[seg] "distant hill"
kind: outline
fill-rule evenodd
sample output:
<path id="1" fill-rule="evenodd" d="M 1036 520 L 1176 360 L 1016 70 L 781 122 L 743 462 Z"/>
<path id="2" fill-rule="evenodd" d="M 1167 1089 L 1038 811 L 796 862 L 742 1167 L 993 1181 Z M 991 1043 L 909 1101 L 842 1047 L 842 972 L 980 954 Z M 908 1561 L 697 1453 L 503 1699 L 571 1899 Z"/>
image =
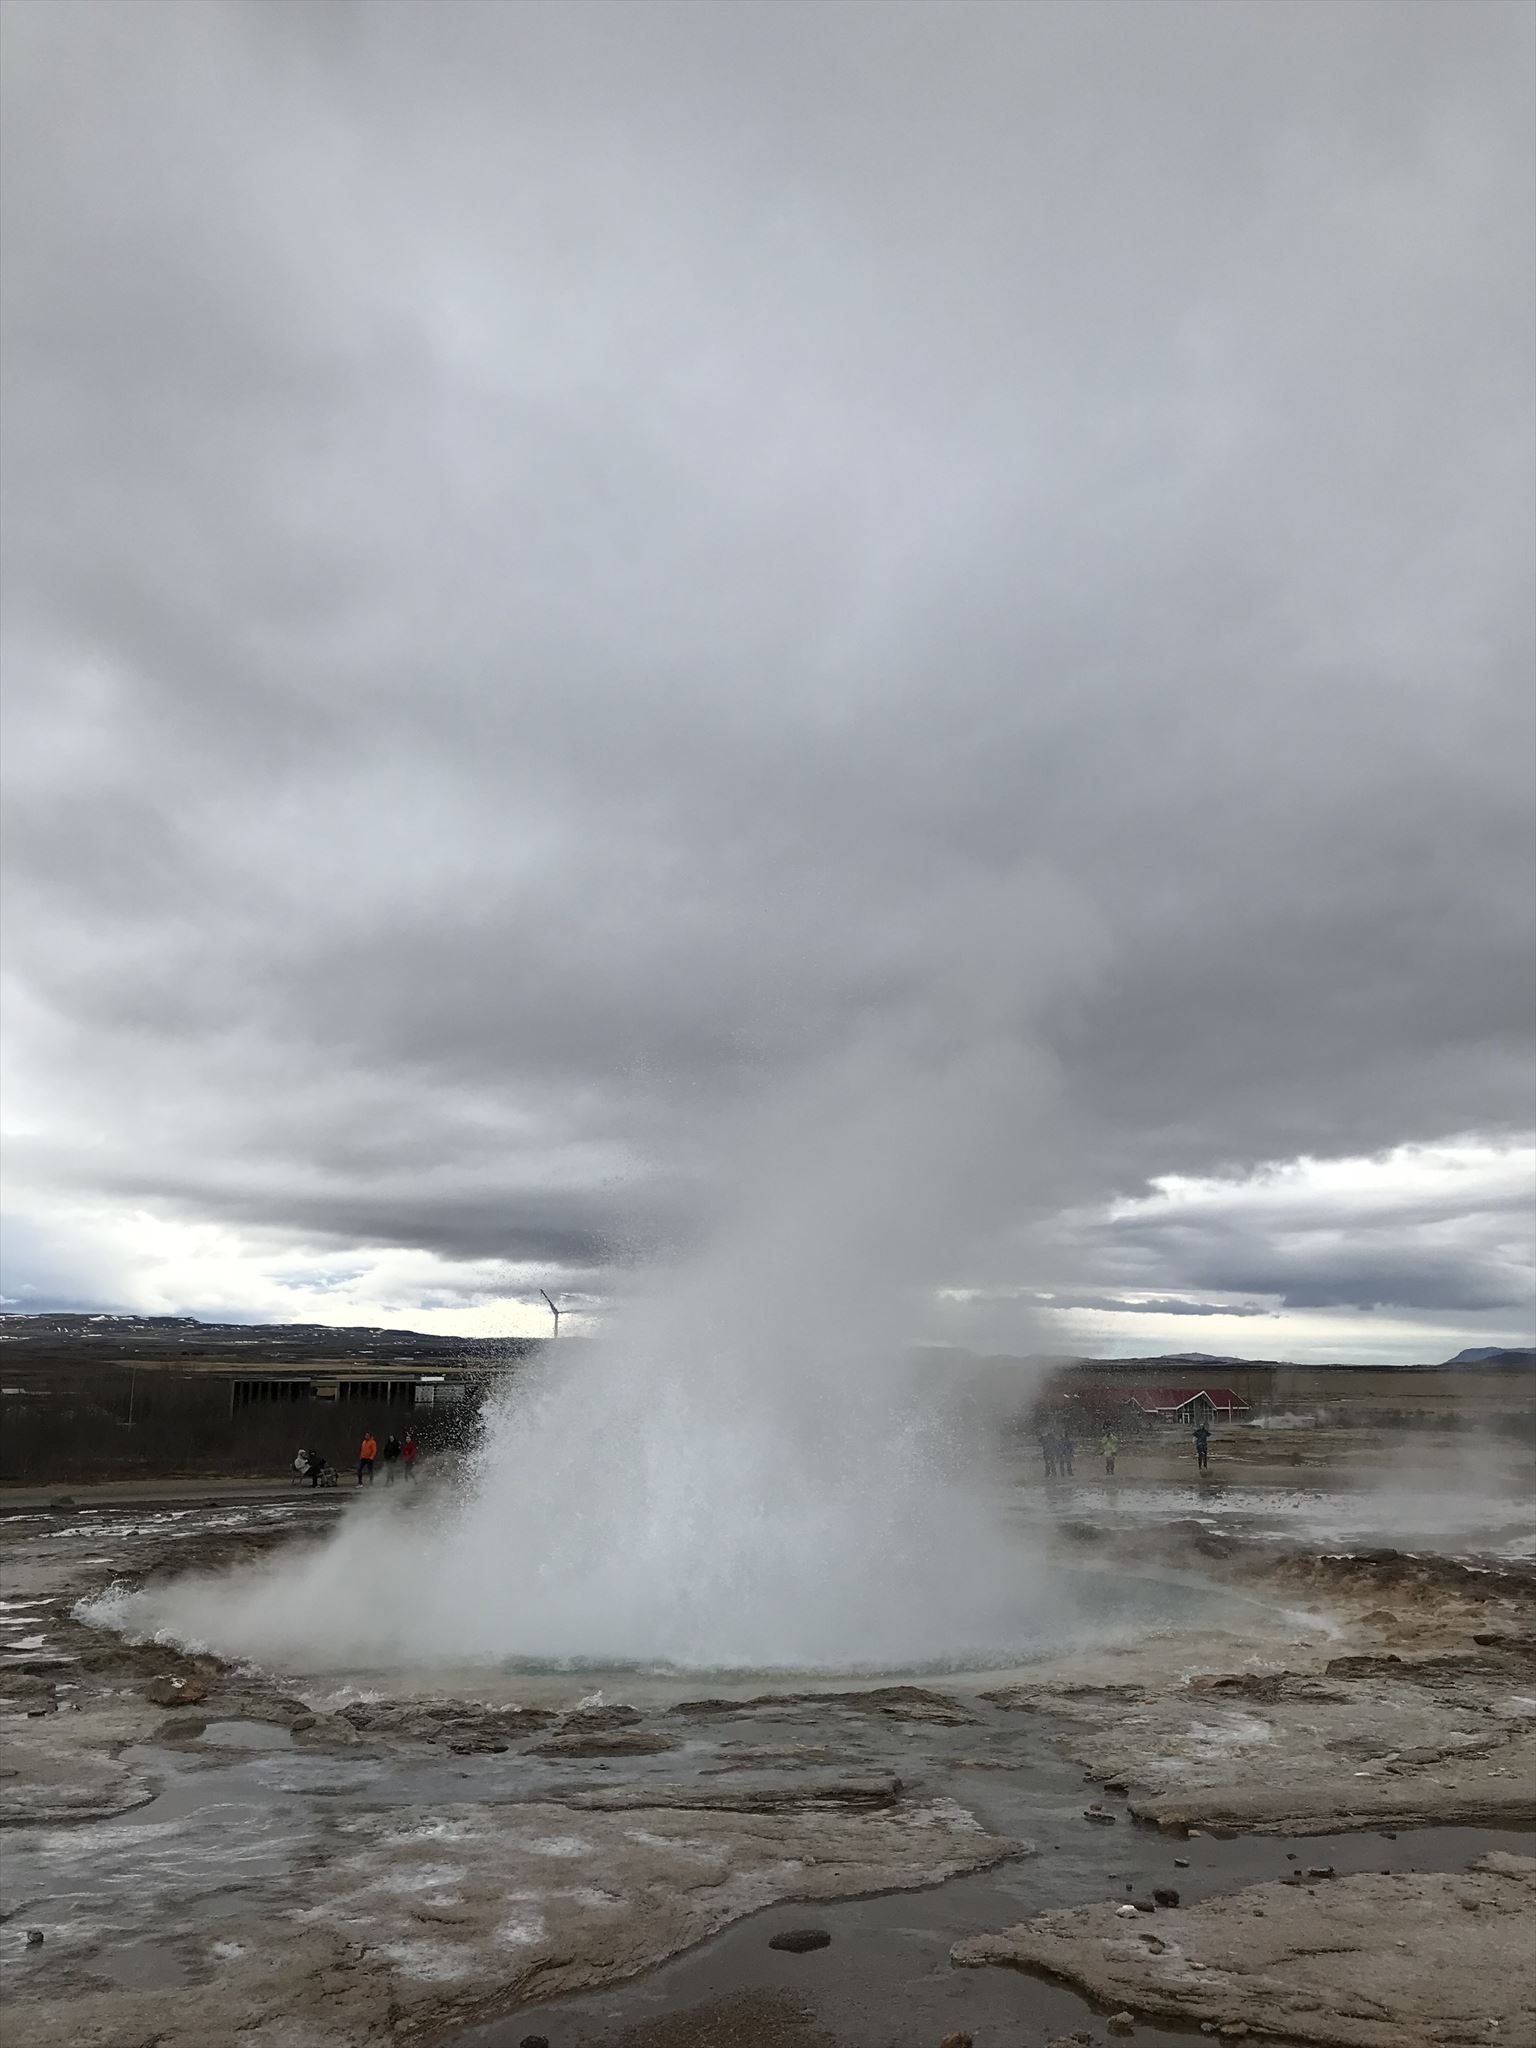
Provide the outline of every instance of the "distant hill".
<path id="1" fill-rule="evenodd" d="M 164 1363 L 186 1361 L 237 1363 L 257 1356 L 265 1363 L 332 1360 L 392 1364 L 479 1355 L 500 1360 L 543 1348 L 540 1339 L 461 1337 L 393 1329 L 302 1324 L 241 1324 L 204 1322 L 192 1317 L 80 1312 L 7 1312 L 0 1314 L 0 1341 L 9 1357 L 76 1359 L 83 1357 Z"/>
<path id="2" fill-rule="evenodd" d="M 548 1339 L 452 1336 L 399 1329 L 302 1324 L 205 1322 L 190 1316 L 74 1311 L 32 1312 L 0 1311 L 0 1344 L 12 1362 L 82 1360 L 233 1365 L 258 1358 L 266 1365 L 348 1360 L 396 1365 L 447 1359 L 499 1362 L 542 1350 Z M 943 1346 L 922 1346 L 919 1353 L 933 1363 L 970 1361 L 991 1366 L 1091 1372 L 1103 1376 L 1157 1373 L 1170 1382 L 1207 1379 L 1230 1369 L 1430 1372 L 1464 1367 L 1512 1373 L 1536 1370 L 1536 1348 L 1468 1347 L 1440 1365 L 1326 1365 L 1188 1351 L 1106 1359 L 1071 1355 L 978 1358 L 976 1354 Z M 562 1335 L 561 1343 L 583 1340 Z"/>

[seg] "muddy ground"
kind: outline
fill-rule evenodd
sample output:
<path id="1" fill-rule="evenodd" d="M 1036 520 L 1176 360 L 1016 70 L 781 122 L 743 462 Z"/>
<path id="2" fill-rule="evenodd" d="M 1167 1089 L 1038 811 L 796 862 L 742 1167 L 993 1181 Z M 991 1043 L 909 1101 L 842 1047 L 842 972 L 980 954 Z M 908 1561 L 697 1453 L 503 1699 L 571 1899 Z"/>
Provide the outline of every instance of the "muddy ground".
<path id="1" fill-rule="evenodd" d="M 923 2044 L 968 2031 L 979 2048 L 1028 2048 L 1060 2036 L 1166 2042 L 1214 2035 L 1359 2048 L 1470 2041 L 1536 2042 L 1526 1868 L 1536 1817 L 1536 1569 L 1520 1552 L 1520 1503 L 1416 1496 L 1413 1542 L 1383 1543 L 1381 1493 L 1322 1492 L 1244 1477 L 1203 1486 L 1026 1488 L 1020 1512 L 1070 1571 L 1205 1589 L 1176 1616 L 997 1673 L 688 1696 L 682 1686 L 550 1678 L 268 1674 L 121 1638 L 76 1616 L 75 1603 L 104 1589 L 322 1539 L 337 1514 L 387 1511 L 347 1495 L 17 1506 L 3 1524 L 0 1952 L 9 2040 L 93 2048 L 298 2048 L 413 2040 L 504 2048 L 541 2034 L 553 2044 Z M 811 1950 L 772 1947 L 774 1937 L 808 1927 L 831 1941 Z"/>

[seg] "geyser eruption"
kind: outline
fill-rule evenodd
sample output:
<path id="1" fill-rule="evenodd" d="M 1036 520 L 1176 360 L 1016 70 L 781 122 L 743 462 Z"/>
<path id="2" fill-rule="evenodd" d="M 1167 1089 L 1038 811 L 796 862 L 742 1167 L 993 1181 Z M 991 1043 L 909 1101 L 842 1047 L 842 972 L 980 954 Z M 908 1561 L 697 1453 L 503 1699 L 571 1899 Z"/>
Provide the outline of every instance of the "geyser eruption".
<path id="1" fill-rule="evenodd" d="M 444 1507 L 373 1500 L 317 1552 L 211 1580 L 190 1580 L 121 1602 L 116 1623 L 290 1669 L 384 1668 L 488 1660 L 504 1665 L 717 1669 L 909 1669 L 1011 1661 L 1045 1622 L 1050 1593 L 1034 1576 L 993 1465 L 993 1420 L 944 1367 L 919 1364 L 911 1341 L 924 1304 L 1033 1176 L 1048 1085 L 1019 1028 L 1017 1007 L 980 1000 L 996 986 L 971 974 L 965 999 L 919 1003 L 759 1107 L 737 1132 L 735 1171 L 703 1247 L 661 1275 L 599 1341 L 554 1345 L 491 1406 L 463 1495 Z"/>

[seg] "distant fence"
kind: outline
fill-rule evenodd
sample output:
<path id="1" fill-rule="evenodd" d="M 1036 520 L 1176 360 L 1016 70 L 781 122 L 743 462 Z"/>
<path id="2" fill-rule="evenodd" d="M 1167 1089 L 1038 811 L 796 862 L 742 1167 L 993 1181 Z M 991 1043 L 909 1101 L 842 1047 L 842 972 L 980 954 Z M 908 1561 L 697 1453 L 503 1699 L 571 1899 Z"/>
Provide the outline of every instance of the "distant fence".
<path id="1" fill-rule="evenodd" d="M 410 1430 L 424 1454 L 467 1445 L 474 1433 L 487 1382 L 458 1380 L 417 1387 L 409 1378 L 312 1381 L 304 1377 L 243 1378 L 118 1364 L 20 1369 L 7 1360 L 0 1370 L 0 1480 L 37 1484 L 105 1478 L 276 1475 L 288 1469 L 298 1449 L 317 1450 L 344 1474 L 355 1466 L 360 1438 L 370 1428 L 379 1440 Z"/>

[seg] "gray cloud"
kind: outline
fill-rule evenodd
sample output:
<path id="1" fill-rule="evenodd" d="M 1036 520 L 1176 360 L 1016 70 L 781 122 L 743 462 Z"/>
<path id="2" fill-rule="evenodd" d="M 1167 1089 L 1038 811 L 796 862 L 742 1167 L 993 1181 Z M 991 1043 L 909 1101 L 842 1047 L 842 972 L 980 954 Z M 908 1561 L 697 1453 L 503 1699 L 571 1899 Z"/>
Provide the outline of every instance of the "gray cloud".
<path id="1" fill-rule="evenodd" d="M 1117 1314 L 1172 1316 L 1206 1316 L 1217 1315 L 1247 1318 L 1273 1313 L 1261 1304 L 1224 1304 L 1192 1301 L 1175 1296 L 1143 1296 L 1132 1299 L 1102 1294 L 1086 1294 L 1051 1298 L 1052 1307 L 1063 1310 L 1089 1310 Z"/>
<path id="2" fill-rule="evenodd" d="M 1007 975 L 991 1006 L 1047 1048 L 1071 1118 L 1036 1209 L 1136 1191 L 1150 1175 L 1530 1127 L 1531 18 L 1527 9 L 889 6 L 347 7 L 12 4 L 4 69 L 5 915 L 21 1199 L 108 1198 L 306 1240 L 564 1264 L 578 1285 L 683 1237 L 729 1170 L 745 1104 L 888 1017 Z M 1384 1232 L 1326 1248 L 1237 1223 L 1200 1237 L 1148 1226 L 1088 1282 L 1332 1302 L 1502 1307 L 1510 1261 L 1462 1241 L 1411 1258 Z M 1068 1267 L 1106 1256 L 1089 1229 L 1061 1250 Z"/>
<path id="3" fill-rule="evenodd" d="M 1186 1287 L 1251 1305 L 1192 1310 L 1163 1300 L 1155 1313 L 1259 1314 L 1280 1308 L 1509 1313 L 1516 1328 L 1528 1327 L 1536 1301 L 1528 1159 L 1464 1145 L 1403 1158 L 1394 1171 L 1367 1171 L 1339 1179 L 1314 1166 L 1223 1183 L 1167 1183 L 1155 1195 L 1115 1206 L 1098 1216 L 1077 1218 L 1058 1249 L 1059 1258 L 1081 1260 L 1099 1278 L 1139 1294 L 1160 1275 L 1174 1271 Z M 1071 1306 L 1125 1308 L 1125 1295 L 1073 1298 Z"/>

